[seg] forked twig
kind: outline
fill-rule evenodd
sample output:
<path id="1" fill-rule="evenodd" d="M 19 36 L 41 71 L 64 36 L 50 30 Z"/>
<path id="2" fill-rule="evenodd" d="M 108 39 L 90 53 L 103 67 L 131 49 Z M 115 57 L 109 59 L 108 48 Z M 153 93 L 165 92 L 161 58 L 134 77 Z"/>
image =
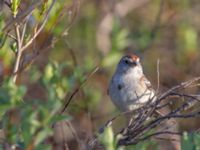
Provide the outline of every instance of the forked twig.
<path id="1" fill-rule="evenodd" d="M 29 9 L 26 10 L 26 13 L 21 13 L 23 14 L 19 15 L 13 20 L 9 23 L 8 24 L 3 30 L 8 30 L 7 33 L 10 31 L 9 26 L 15 25 L 16 38 L 17 46 L 16 59 L 13 71 L 13 82 L 16 83 L 17 78 L 20 68 L 20 62 L 23 51 L 29 46 L 40 33 L 43 29 L 46 23 L 51 10 L 53 8 L 54 4 L 57 1 L 53 0 L 48 10 L 47 11 L 42 24 L 39 29 L 38 29 L 30 40 L 24 45 L 23 44 L 25 34 L 26 30 L 27 22 L 29 17 L 33 11 L 40 3 L 36 3 L 32 5 Z M 21 22 L 25 22 L 24 23 L 23 29 L 21 34 L 20 32 L 20 24 L 16 19 L 18 18 L 19 20 L 19 17 L 26 18 L 26 20 Z"/>
<path id="2" fill-rule="evenodd" d="M 133 121 L 127 126 L 123 128 L 118 132 L 114 135 L 116 136 L 120 134 L 120 138 L 118 141 L 118 146 L 124 145 L 124 146 L 128 145 L 135 144 L 153 137 L 157 138 L 158 135 L 165 135 L 172 136 L 168 140 L 173 139 L 170 141 L 175 141 L 180 142 L 178 137 L 182 135 L 182 132 L 173 131 L 171 129 L 178 125 L 173 119 L 184 118 L 182 119 L 200 117 L 200 105 L 195 104 L 200 104 L 200 100 L 199 99 L 200 95 L 191 93 L 187 94 L 182 91 L 185 90 L 195 85 L 197 85 L 200 81 L 200 77 L 196 77 L 171 88 L 165 92 L 160 94 L 156 94 L 156 100 L 146 104 L 140 108 L 133 110 L 134 112 Z M 161 109 L 165 108 L 170 102 L 184 98 L 184 102 L 181 100 L 182 104 L 177 106 L 168 112 L 166 113 L 158 114 L 158 116 L 155 116 L 155 112 L 159 111 Z M 122 115 L 118 115 L 106 123 L 101 130 L 102 132 L 108 125 L 110 126 L 115 123 L 116 118 Z M 98 139 L 93 138 L 91 147 L 95 146 L 95 141 L 98 145 Z M 196 109 L 192 111 L 187 111 L 195 105 Z M 177 99 L 168 99 L 175 96 Z M 163 101 L 165 101 L 168 100 L 167 102 L 163 104 Z M 152 134 L 146 134 L 150 132 Z M 162 125 L 164 123 L 165 127 Z M 164 139 L 161 137 L 162 141 Z M 126 112 L 121 114 L 128 113 Z M 171 123 L 165 123 L 170 122 Z"/>

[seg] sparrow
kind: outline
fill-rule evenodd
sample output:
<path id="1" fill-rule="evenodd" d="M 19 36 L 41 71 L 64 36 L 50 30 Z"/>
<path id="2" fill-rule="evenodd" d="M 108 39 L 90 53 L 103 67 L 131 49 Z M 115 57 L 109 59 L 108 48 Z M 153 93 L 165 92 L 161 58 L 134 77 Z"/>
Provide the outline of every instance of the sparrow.
<path id="1" fill-rule="evenodd" d="M 116 106 L 118 108 L 122 111 L 125 112 L 134 110 L 139 108 L 145 105 L 147 102 L 155 100 L 155 92 L 150 82 L 145 76 L 143 72 L 143 69 L 140 62 L 140 58 L 137 56 L 133 54 L 129 54 L 122 57 L 118 64 L 115 72 L 110 82 L 109 86 L 108 93 L 110 96 L 112 101 Z"/>
<path id="2" fill-rule="evenodd" d="M 114 104 L 118 108 L 123 112 L 130 112 L 148 104 L 155 102 L 157 98 L 156 97 L 156 93 L 151 84 L 144 74 L 142 66 L 140 62 L 140 58 L 137 56 L 133 54 L 129 54 L 124 56 L 120 59 L 115 72 L 110 82 L 108 90 L 108 94 L 110 95 L 111 99 Z M 174 150 L 180 150 L 180 142 L 168 141 L 163 142 L 166 144 L 167 142 L 167 148 Z M 180 139 L 178 136 L 174 135 L 170 135 L 164 134 L 163 136 L 166 138 L 179 140 Z M 168 107 L 161 109 L 158 113 L 162 115 L 166 114 L 170 111 Z M 171 125 L 175 122 L 173 119 L 169 119 L 162 125 L 165 126 L 173 126 Z M 170 128 L 169 131 L 177 131 L 176 126 L 174 128 Z M 162 143 L 160 143 L 162 148 L 163 143 Z M 130 117 L 130 115 L 127 116 Z"/>

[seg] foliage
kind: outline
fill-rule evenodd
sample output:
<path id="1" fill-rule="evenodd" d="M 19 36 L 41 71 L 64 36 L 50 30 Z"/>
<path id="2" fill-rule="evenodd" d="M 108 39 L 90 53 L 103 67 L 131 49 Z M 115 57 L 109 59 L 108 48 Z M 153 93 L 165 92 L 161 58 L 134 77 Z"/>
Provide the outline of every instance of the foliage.
<path id="1" fill-rule="evenodd" d="M 181 149 L 184 150 L 192 149 L 199 150 L 200 148 L 200 134 L 190 134 L 186 132 L 185 132 L 182 138 Z"/>
<path id="2" fill-rule="evenodd" d="M 104 132 L 101 134 L 99 134 L 99 138 L 101 143 L 104 145 L 106 150 L 113 150 L 117 149 L 117 141 L 114 136 L 114 134 L 112 128 L 113 127 L 109 127 L 105 128 Z"/>
<path id="3" fill-rule="evenodd" d="M 138 144 L 126 146 L 127 147 L 123 146 L 117 146 L 118 140 L 120 139 L 120 135 L 119 134 L 116 138 L 114 135 L 113 130 L 111 126 L 109 126 L 105 128 L 102 134 L 99 134 L 98 137 L 100 141 L 104 146 L 105 149 L 108 150 L 134 150 L 132 149 L 141 150 L 145 150 L 149 148 L 150 147 L 154 149 L 156 149 L 156 143 L 150 140 L 148 141 L 138 143 Z"/>
<path id="4" fill-rule="evenodd" d="M 127 52 L 136 53 L 145 58 L 142 61 L 148 77 L 155 86 L 156 80 L 156 61 L 159 57 L 161 61 L 160 67 L 165 69 L 160 69 L 160 88 L 172 87 L 175 83 L 180 83 L 184 80 L 199 75 L 200 61 L 199 48 L 199 14 L 197 9 L 200 5 L 199 1 L 191 0 L 184 0 L 180 2 L 169 0 L 155 0 L 147 2 L 142 0 L 137 4 L 132 4 L 132 0 L 121 8 L 127 8 L 120 11 L 117 8 L 127 0 L 119 1 L 95 1 L 65 0 L 61 1 L 47 0 L 40 1 L 34 0 L 7 0 L 0 2 L 0 38 L 0 131 L 4 130 L 3 142 L 0 134 L 0 148 L 4 149 L 5 144 L 11 145 L 16 145 L 22 149 L 51 149 L 52 147 L 49 143 L 49 138 L 53 137 L 53 124 L 62 120 L 76 119 L 74 127 L 77 135 L 83 135 L 82 129 L 89 138 L 103 124 L 117 112 L 110 101 L 106 93 L 110 78 L 120 57 Z M 102 144 L 108 149 L 117 149 L 117 145 L 118 137 L 114 137 L 115 127 L 111 128 L 109 126 L 99 138 Z M 182 149 L 199 149 L 199 134 L 185 134 L 182 139 Z M 145 141 L 137 144 L 125 147 L 124 149 L 139 149 L 143 150 L 149 147 L 157 147 L 155 143 L 151 141 Z M 88 79 L 87 84 L 80 86 L 87 76 L 87 75 L 96 65 L 100 68 L 94 77 Z M 20 49 L 19 46 L 19 40 L 22 47 L 30 42 L 30 44 L 23 50 L 19 60 L 19 67 L 16 73 L 14 70 Z M 69 113 L 59 114 L 74 91 L 76 95 L 72 97 L 69 107 L 65 110 Z M 186 121 L 180 125 L 183 130 L 189 130 L 195 125 L 191 122 Z M 43 27 L 38 36 L 34 37 L 39 28 Z M 102 32 L 98 32 L 102 23 L 104 25 Z M 20 41 L 17 35 L 18 29 L 20 32 Z M 116 128 L 120 127 L 122 121 L 120 120 Z M 17 80 L 13 82 L 13 76 L 17 76 Z M 81 136 L 83 142 L 89 140 Z M 103 38 L 98 39 L 99 35 L 105 35 Z M 100 40 L 100 46 L 97 45 L 97 40 Z M 103 52 L 102 44 L 106 50 Z M 106 47 L 105 39 L 109 46 Z M 195 88 L 195 93 L 200 88 Z M 194 123 L 199 124 L 198 120 Z M 76 91 L 80 87 L 80 91 Z M 74 136 L 73 139 L 77 140 Z"/>
<path id="5" fill-rule="evenodd" d="M 69 115 L 59 115 L 57 114 L 61 108 L 62 104 L 63 94 L 66 89 L 66 84 L 62 85 L 60 81 L 64 81 L 67 79 L 61 75 L 62 67 L 58 67 L 53 63 L 46 66 L 45 70 L 44 75 L 39 77 L 39 81 L 41 85 L 45 87 L 46 92 L 47 96 L 45 101 L 45 99 L 27 99 L 25 95 L 27 94 L 27 87 L 23 86 L 17 86 L 10 80 L 6 80 L 2 85 L 0 92 L 0 96 L 1 104 L 0 108 L 1 118 L 1 123 L 5 133 L 6 138 L 6 142 L 13 144 L 17 144 L 21 148 L 26 149 L 31 146 L 37 148 L 35 149 L 40 149 L 44 148 L 44 143 L 43 145 L 44 140 L 47 140 L 47 137 L 52 136 L 53 131 L 52 130 L 52 125 L 57 122 L 63 120 L 68 120 L 70 119 Z M 36 71 L 32 76 L 38 74 L 38 70 L 34 70 Z M 50 146 L 45 145 L 45 149 Z M 12 117 L 13 113 L 17 115 Z M 62 82 L 63 83 L 67 82 Z"/>

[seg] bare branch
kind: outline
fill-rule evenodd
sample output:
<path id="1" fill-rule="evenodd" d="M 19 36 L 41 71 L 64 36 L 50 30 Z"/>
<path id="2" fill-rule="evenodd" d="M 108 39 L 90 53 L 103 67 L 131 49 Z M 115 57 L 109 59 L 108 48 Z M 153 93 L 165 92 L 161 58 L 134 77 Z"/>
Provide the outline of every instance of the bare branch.
<path id="1" fill-rule="evenodd" d="M 17 76 L 17 72 L 19 68 L 20 61 L 22 53 L 21 48 L 21 39 L 22 41 L 20 34 L 19 26 L 20 25 L 16 24 L 15 29 L 16 34 L 17 38 L 16 37 L 17 47 L 17 54 L 16 58 L 17 56 L 15 63 L 13 73 L 14 77 L 13 75 L 13 82 L 16 83 Z"/>
<path id="2" fill-rule="evenodd" d="M 173 134 L 181 136 L 183 134 L 179 132 L 177 132 L 163 131 L 162 132 L 158 132 L 151 134 L 148 135 L 142 138 L 138 139 L 135 141 L 131 141 L 121 140 L 119 143 L 119 145 L 132 145 L 140 142 L 141 141 L 147 140 L 152 137 L 155 137 L 156 136 L 165 134 L 166 136 L 166 134 L 175 135 Z M 175 138 L 174 140 L 176 140 Z"/>
<path id="3" fill-rule="evenodd" d="M 40 4 L 39 2 L 34 4 L 30 7 L 24 12 L 20 14 L 8 23 L 6 27 L 3 30 L 7 31 L 8 34 L 11 30 L 10 27 L 12 27 L 14 23 L 15 27 L 16 38 L 17 46 L 16 59 L 13 71 L 13 82 L 15 83 L 17 79 L 18 73 L 19 75 L 20 65 L 20 60 L 23 52 L 34 40 L 37 37 L 44 27 L 46 23 L 51 10 L 52 9 L 55 2 L 55 0 L 53 0 L 48 10 L 47 11 L 42 24 L 40 27 L 29 41 L 24 45 L 23 44 L 25 34 L 26 30 L 27 24 L 29 17 L 35 8 Z M 20 26 L 21 23 L 25 23 L 22 25 L 23 27 L 22 33 L 20 33 Z M 26 18 L 26 19 L 24 22 L 23 20 Z M 18 21 L 21 20 L 21 22 Z"/>
<path id="4" fill-rule="evenodd" d="M 79 91 L 88 80 L 88 79 L 98 71 L 99 67 L 95 67 L 87 76 L 83 82 L 76 88 L 66 101 L 66 103 L 60 113 L 61 114 L 65 111 L 68 106 L 73 98 Z"/>
<path id="5" fill-rule="evenodd" d="M 37 1 L 30 6 L 30 7 L 23 11 L 14 18 L 13 18 L 9 21 L 8 22 L 3 29 L 4 30 L 2 31 L 8 33 L 11 29 L 12 31 L 12 27 L 16 25 L 17 24 L 18 24 L 22 23 L 25 18 L 32 13 L 34 9 L 41 5 L 42 1 L 39 0 Z"/>
<path id="6" fill-rule="evenodd" d="M 158 95 L 159 91 L 160 79 L 160 72 L 159 68 L 160 60 L 158 58 L 157 63 L 157 88 L 156 92 Z"/>
<path id="7" fill-rule="evenodd" d="M 200 77 L 196 77 L 171 88 L 164 93 L 158 94 L 151 99 L 156 99 L 155 101 L 151 101 L 145 105 L 131 112 L 125 112 L 118 115 L 112 119 L 107 122 L 101 129 L 99 133 L 102 133 L 104 129 L 109 125 L 110 126 L 114 124 L 117 117 L 121 116 L 123 114 L 130 113 L 134 114 L 132 117 L 132 121 L 125 127 L 115 134 L 117 137 L 120 133 L 120 138 L 118 142 L 119 146 L 123 145 L 127 145 L 136 144 L 142 141 L 152 138 L 156 138 L 164 140 L 166 139 L 162 137 L 158 137 L 158 135 L 163 135 L 168 138 L 165 140 L 175 141 L 179 142 L 179 137 L 183 134 L 180 132 L 173 131 L 174 127 L 178 125 L 175 119 L 181 119 L 200 117 L 200 103 L 199 94 L 193 93 L 184 93 L 188 88 L 198 86 L 200 81 Z M 172 101 L 178 101 L 182 103 L 180 104 L 168 112 L 160 113 L 160 110 L 167 107 Z M 93 142 L 91 146 L 95 145 L 95 141 L 98 145 L 98 140 L 95 136 L 92 140 Z M 195 109 L 191 110 L 189 109 L 195 106 Z M 175 97 L 177 99 L 171 99 L 171 97 Z M 167 101 L 168 102 L 162 102 Z"/>
<path id="8" fill-rule="evenodd" d="M 32 38 L 25 44 L 27 45 L 25 45 L 20 49 L 23 51 L 31 44 L 40 33 L 43 29 L 48 19 L 50 12 L 53 7 L 56 0 L 53 0 L 48 10 L 47 11 L 46 15 L 45 16 L 42 24 L 39 28 L 34 34 Z"/>

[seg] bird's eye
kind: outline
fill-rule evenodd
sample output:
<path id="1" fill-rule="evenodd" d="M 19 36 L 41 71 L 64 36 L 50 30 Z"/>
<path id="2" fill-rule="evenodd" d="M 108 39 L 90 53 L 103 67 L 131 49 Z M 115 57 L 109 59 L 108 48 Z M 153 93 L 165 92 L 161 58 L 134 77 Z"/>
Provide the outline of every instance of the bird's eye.
<path id="1" fill-rule="evenodd" d="M 124 61 L 126 62 L 124 63 L 129 64 L 129 61 L 127 60 Z"/>

